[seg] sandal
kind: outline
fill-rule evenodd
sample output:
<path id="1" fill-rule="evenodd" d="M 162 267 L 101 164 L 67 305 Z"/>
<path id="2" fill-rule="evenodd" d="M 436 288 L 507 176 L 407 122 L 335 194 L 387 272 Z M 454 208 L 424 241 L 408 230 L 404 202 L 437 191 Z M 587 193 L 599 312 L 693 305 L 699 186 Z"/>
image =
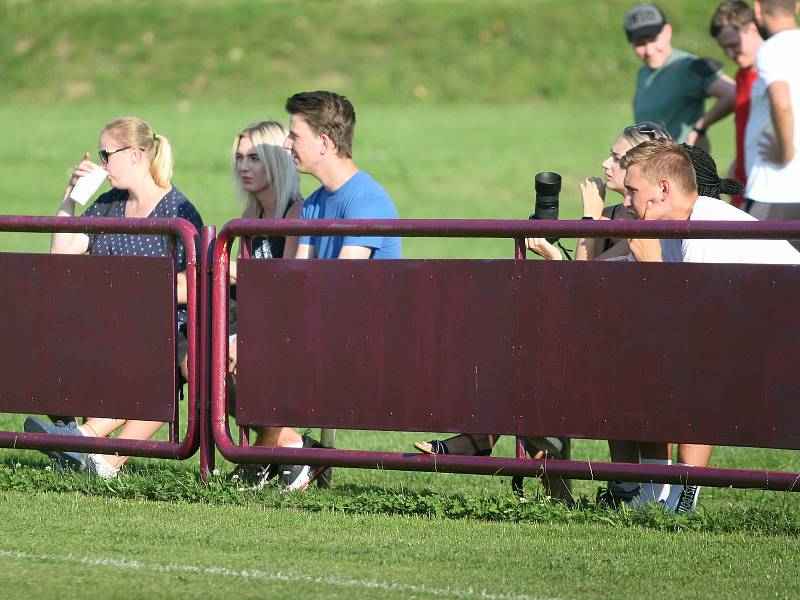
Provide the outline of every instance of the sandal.
<path id="1" fill-rule="evenodd" d="M 474 450 L 470 455 L 477 456 L 490 456 L 492 451 L 492 447 L 486 448 L 480 448 L 474 438 L 472 434 L 460 434 L 448 440 L 436 440 L 415 442 L 414 447 L 421 452 L 432 455 L 445 454 L 451 454 L 447 442 L 460 437 L 466 438 L 470 443 Z M 490 443 L 491 443 L 493 436 L 490 436 Z"/>

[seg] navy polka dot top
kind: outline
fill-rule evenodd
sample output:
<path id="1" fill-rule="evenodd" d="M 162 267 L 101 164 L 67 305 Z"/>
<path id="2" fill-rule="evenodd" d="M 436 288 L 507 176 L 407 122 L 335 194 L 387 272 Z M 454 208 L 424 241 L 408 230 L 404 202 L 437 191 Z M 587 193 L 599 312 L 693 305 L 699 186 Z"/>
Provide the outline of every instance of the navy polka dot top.
<path id="1" fill-rule="evenodd" d="M 89 234 L 89 254 L 94 255 L 125 256 L 168 256 L 170 236 L 157 234 L 99 233 L 101 234 Z M 163 196 L 148 217 L 153 218 L 168 218 L 181 217 L 190 221 L 199 231 L 203 225 L 202 219 L 194 206 L 174 185 L 171 190 Z M 84 217 L 125 217 L 125 207 L 128 197 L 128 191 L 114 188 L 100 196 L 83 214 Z M 178 239 L 176 244 L 178 272 L 184 271 L 186 267 L 186 255 L 183 243 Z M 186 322 L 186 307 L 179 307 L 177 315 L 178 326 L 183 327 Z"/>

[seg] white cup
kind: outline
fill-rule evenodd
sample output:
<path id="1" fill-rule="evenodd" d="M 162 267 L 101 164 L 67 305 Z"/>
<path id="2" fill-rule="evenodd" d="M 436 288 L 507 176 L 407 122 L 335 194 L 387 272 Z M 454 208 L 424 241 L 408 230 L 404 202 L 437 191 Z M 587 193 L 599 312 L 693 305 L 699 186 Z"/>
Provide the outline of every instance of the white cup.
<path id="1" fill-rule="evenodd" d="M 76 202 L 84 206 L 101 185 L 108 178 L 108 172 L 100 166 L 95 165 L 91 172 L 79 178 L 74 185 L 69 197 Z"/>

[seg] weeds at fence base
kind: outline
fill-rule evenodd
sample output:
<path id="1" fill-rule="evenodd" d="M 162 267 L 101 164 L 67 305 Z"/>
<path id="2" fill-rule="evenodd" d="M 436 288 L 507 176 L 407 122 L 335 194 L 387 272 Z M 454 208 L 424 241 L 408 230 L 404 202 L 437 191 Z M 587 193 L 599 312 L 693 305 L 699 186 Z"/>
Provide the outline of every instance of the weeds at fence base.
<path id="1" fill-rule="evenodd" d="M 572 507 L 547 497 L 538 489 L 524 501 L 517 499 L 509 490 L 507 494 L 454 494 L 431 489 L 415 490 L 371 486 L 339 485 L 327 490 L 310 489 L 301 493 L 284 493 L 275 490 L 241 491 L 221 475 L 212 475 L 206 484 L 201 481 L 196 471 L 159 466 L 138 467 L 113 480 L 104 480 L 73 471 L 60 472 L 39 464 L 23 464 L 14 460 L 0 461 L 0 492 L 22 492 L 34 495 L 46 493 L 77 493 L 92 496 L 176 503 L 182 502 L 215 505 L 248 505 L 269 510 L 279 509 L 350 514 L 377 514 L 444 519 L 469 519 L 497 522 L 515 522 L 553 524 L 592 524 L 601 526 L 640 528 L 670 532 L 687 530 L 714 533 L 746 532 L 761 535 L 800 535 L 800 516 L 794 511 L 770 507 L 737 505 L 712 511 L 702 510 L 683 516 L 670 515 L 656 505 L 646 511 L 612 510 L 599 507 L 585 496 L 579 497 Z"/>

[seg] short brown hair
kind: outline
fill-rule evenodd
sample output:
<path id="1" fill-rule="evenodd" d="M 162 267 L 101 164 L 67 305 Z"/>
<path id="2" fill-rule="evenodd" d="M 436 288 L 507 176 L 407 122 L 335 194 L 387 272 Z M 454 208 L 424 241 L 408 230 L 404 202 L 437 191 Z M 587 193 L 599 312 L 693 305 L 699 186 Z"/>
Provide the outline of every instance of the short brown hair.
<path id="1" fill-rule="evenodd" d="M 710 26 L 710 36 L 716 38 L 724 27 L 729 26 L 733 27 L 738 30 L 751 23 L 755 22 L 753 9 L 745 2 L 741 0 L 726 0 L 720 4 L 712 18 Z"/>
<path id="2" fill-rule="evenodd" d="M 333 142 L 340 156 L 352 158 L 352 143 L 356 120 L 354 108 L 346 97 L 327 91 L 300 92 L 287 99 L 286 109 L 289 114 L 301 116 L 316 135 L 326 134 Z"/>
<path id="3" fill-rule="evenodd" d="M 642 174 L 649 182 L 654 184 L 661 180 L 669 180 L 683 193 L 697 193 L 697 186 L 695 172 L 690 158 L 680 145 L 670 140 L 652 140 L 643 143 L 629 150 L 620 161 L 620 168 L 627 169 L 635 165 L 639 166 Z"/>

